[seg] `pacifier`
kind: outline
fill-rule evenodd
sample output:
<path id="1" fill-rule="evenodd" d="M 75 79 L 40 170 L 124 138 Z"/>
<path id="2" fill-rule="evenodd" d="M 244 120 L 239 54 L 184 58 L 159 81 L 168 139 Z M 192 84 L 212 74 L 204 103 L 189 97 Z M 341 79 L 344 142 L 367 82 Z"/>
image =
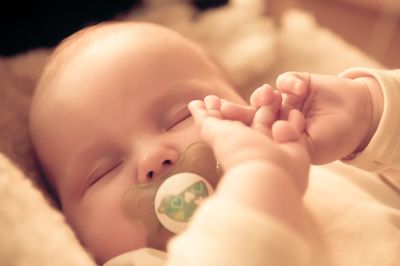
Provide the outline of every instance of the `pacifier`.
<path id="1" fill-rule="evenodd" d="M 221 169 L 215 158 L 211 148 L 203 142 L 197 142 L 188 146 L 171 171 L 157 181 L 132 186 L 124 194 L 122 200 L 122 206 L 123 212 L 128 220 L 134 223 L 140 223 L 144 225 L 150 234 L 156 235 L 161 228 L 165 228 L 169 231 L 177 234 L 183 231 L 187 226 L 193 215 L 204 199 L 212 194 L 222 173 Z"/>
<path id="2" fill-rule="evenodd" d="M 166 179 L 159 188 L 155 196 L 154 203 L 154 210 L 159 222 L 167 229 L 172 232 L 177 234 L 181 232 L 185 229 L 193 214 L 205 198 L 212 194 L 214 190 L 208 181 L 197 174 L 185 172 L 176 174 Z"/>

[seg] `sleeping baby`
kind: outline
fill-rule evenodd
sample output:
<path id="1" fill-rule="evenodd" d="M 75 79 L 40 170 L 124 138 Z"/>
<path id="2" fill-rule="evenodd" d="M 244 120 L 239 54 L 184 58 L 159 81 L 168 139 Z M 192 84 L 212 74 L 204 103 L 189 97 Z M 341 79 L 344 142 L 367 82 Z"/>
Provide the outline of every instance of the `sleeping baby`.
<path id="1" fill-rule="evenodd" d="M 400 211 L 399 194 L 392 188 L 399 176 L 393 168 L 399 167 L 398 135 L 394 134 L 400 123 L 393 106 L 394 95 L 400 95 L 398 72 L 357 69 L 347 71 L 340 77 L 287 72 L 278 78 L 276 92 L 268 84 L 254 90 L 249 105 L 240 97 L 224 71 L 201 47 L 175 32 L 160 26 L 138 22 L 114 22 L 91 26 L 76 33 L 61 43 L 50 58 L 36 89 L 31 105 L 30 122 L 31 138 L 46 179 L 60 205 L 61 210 L 83 245 L 99 264 L 121 265 L 121 257 L 126 265 L 155 265 L 155 260 L 162 265 L 393 265 L 400 260 Z M 180 212 L 162 207 L 162 199 L 155 211 L 153 201 L 165 183 L 179 175 L 181 181 L 168 186 L 184 188 L 171 193 L 175 196 L 169 203 L 176 207 L 195 199 L 197 203 Z M 157 209 L 178 223 L 189 216 L 190 222 L 178 230 L 158 214 Z M 380 172 L 379 176 L 339 162 L 310 168 L 310 163 L 328 163 L 340 159 L 363 169 Z"/>

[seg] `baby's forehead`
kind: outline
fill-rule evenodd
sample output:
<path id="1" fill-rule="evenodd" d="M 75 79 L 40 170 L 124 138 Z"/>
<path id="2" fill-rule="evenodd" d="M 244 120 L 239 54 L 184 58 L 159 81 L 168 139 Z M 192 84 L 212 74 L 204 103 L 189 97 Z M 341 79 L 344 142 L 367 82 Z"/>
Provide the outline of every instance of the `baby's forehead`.
<path id="1" fill-rule="evenodd" d="M 61 44 L 61 50 L 68 50 L 72 60 L 72 58 L 78 58 L 86 54 L 94 54 L 98 57 L 103 55 L 99 53 L 106 51 L 112 51 L 112 53 L 116 53 L 126 51 L 126 52 L 138 50 L 144 51 L 153 49 L 157 47 L 171 46 L 194 49 L 197 45 L 173 30 L 167 28 L 159 25 L 147 23 L 111 23 L 109 24 L 95 26 L 83 30 L 72 36 L 70 42 L 67 38 L 64 48 Z"/>
<path id="2" fill-rule="evenodd" d="M 178 45 L 191 46 L 190 42 L 182 36 L 175 32 L 164 27 L 153 24 L 145 23 L 111 23 L 93 26 L 82 30 L 74 34 L 62 42 L 55 50 L 49 61 L 48 68 L 60 68 L 72 62 L 81 60 L 81 58 L 86 56 L 97 57 L 105 57 L 102 53 L 107 52 L 118 53 L 118 52 L 139 50 L 148 50 L 158 46 L 162 47 L 166 41 Z"/>
<path id="3" fill-rule="evenodd" d="M 35 92 L 35 96 L 44 97 L 49 97 L 58 91 L 60 86 L 54 85 L 62 81 L 62 83 L 69 82 L 78 76 L 80 71 L 89 72 L 96 68 L 102 67 L 106 68 L 112 66 L 118 59 L 122 63 L 130 57 L 137 61 L 149 58 L 136 55 L 150 55 L 155 53 L 167 45 L 177 47 L 181 50 L 187 50 L 191 53 L 196 53 L 199 55 L 204 56 L 203 52 L 199 47 L 172 30 L 154 24 L 144 23 L 110 23 L 91 27 L 80 31 L 65 40 L 54 52 L 47 65 Z M 170 50 L 164 49 L 164 54 Z"/>
<path id="4" fill-rule="evenodd" d="M 42 76 L 41 81 L 49 81 L 54 79 L 61 73 L 75 67 L 84 65 L 88 66 L 108 57 L 114 58 L 122 54 L 146 54 L 151 55 L 161 50 L 165 53 L 169 53 L 174 49 L 187 51 L 192 55 L 203 57 L 209 57 L 203 49 L 198 45 L 192 42 L 178 33 L 165 27 L 149 23 L 108 23 L 90 27 L 82 30 L 74 34 L 61 43 L 54 52 L 49 61 Z M 128 57 L 122 57 L 125 61 Z M 138 57 L 130 57 L 136 60 Z M 38 86 L 42 88 L 47 86 Z"/>
<path id="5" fill-rule="evenodd" d="M 46 69 L 35 93 L 34 104 L 39 97 L 47 98 L 47 101 L 59 98 L 65 103 L 69 95 L 86 93 L 85 95 L 98 93 L 98 87 L 87 87 L 83 92 L 81 83 L 94 84 L 89 82 L 90 78 L 95 79 L 99 77 L 95 71 L 103 73 L 100 77 L 105 77 L 109 80 L 124 81 L 125 79 L 120 77 L 112 79 L 111 75 L 117 75 L 118 69 L 122 70 L 121 65 L 130 67 L 135 64 L 139 66 L 133 73 L 137 79 L 147 79 L 150 75 L 142 75 L 142 69 L 146 65 L 153 69 L 163 65 L 167 74 L 170 64 L 176 65 L 179 58 L 179 64 L 196 65 L 201 65 L 207 69 L 216 67 L 202 48 L 175 32 L 158 25 L 143 23 L 113 23 L 85 29 L 75 34 L 60 45 L 55 52 Z M 185 71 L 191 68 L 183 67 L 187 69 Z"/>

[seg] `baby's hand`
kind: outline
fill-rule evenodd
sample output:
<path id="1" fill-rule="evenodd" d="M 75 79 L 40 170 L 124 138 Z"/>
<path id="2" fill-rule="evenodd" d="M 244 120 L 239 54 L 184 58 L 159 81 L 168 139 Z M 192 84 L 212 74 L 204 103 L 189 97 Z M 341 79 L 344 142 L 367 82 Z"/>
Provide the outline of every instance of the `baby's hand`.
<path id="1" fill-rule="evenodd" d="M 302 144 L 303 142 L 299 139 L 304 130 L 305 124 L 304 118 L 299 111 L 293 110 L 288 117 L 287 121 L 277 121 L 277 117 L 281 102 L 280 94 L 272 89 L 269 85 L 264 85 L 254 91 L 251 97 L 252 106 L 248 106 L 235 104 L 212 95 L 205 97 L 204 101 L 198 100 L 193 101 L 189 104 L 189 108 L 196 122 L 202 129 L 202 134 L 206 141 L 212 146 L 211 140 L 218 147 L 224 148 L 215 150 L 217 156 L 221 153 L 221 163 L 229 168 L 230 166 L 235 164 L 235 158 L 238 162 L 247 160 L 239 156 L 242 150 L 257 150 L 257 153 L 264 153 L 268 155 L 264 158 L 282 159 L 269 150 L 272 146 L 277 147 L 281 144 L 292 142 Z M 208 131 L 208 126 L 204 125 L 209 118 L 216 118 L 210 129 Z M 226 135 L 209 133 L 215 128 L 219 129 L 214 133 L 222 133 L 218 130 L 225 130 Z M 280 162 L 287 169 L 286 160 Z M 301 187 L 304 191 L 306 182 L 302 182 Z M 232 140 L 232 144 L 226 146 L 227 140 Z M 219 137 L 221 137 L 220 143 L 214 140 Z M 305 144 L 300 150 L 305 150 Z M 249 159 L 256 159 L 249 156 Z M 246 152 L 246 156 L 251 154 Z M 266 143 L 262 144 L 263 139 Z"/>
<path id="2" fill-rule="evenodd" d="M 268 105 L 261 106 L 255 110 L 250 126 L 245 125 L 242 121 L 224 119 L 221 112 L 222 102 L 217 96 L 208 96 L 203 101 L 199 100 L 193 101 L 188 106 L 196 122 L 200 127 L 203 138 L 213 149 L 216 157 L 224 169 L 224 175 L 217 189 L 217 194 L 247 205 L 275 216 L 295 227 L 302 209 L 302 196 L 306 188 L 309 166 L 308 154 L 305 147 L 301 142 L 301 133 L 304 128 L 304 119 L 300 112 L 292 111 L 288 121 L 276 121 L 272 102 Z"/>
<path id="3" fill-rule="evenodd" d="M 300 110 L 306 119 L 306 124 L 305 133 L 307 145 L 312 162 L 316 164 L 321 164 L 330 162 L 344 157 L 354 152 L 361 151 L 367 144 L 377 126 L 376 119 L 373 119 L 374 113 L 369 85 L 373 84 L 371 80 L 359 79 L 350 79 L 327 75 L 322 75 L 303 73 L 286 72 L 278 77 L 277 82 L 277 89 L 284 94 L 280 116 L 284 119 L 288 116 L 289 111 L 295 109 Z"/>
<path id="4" fill-rule="evenodd" d="M 259 131 L 263 131 L 263 124 L 258 122 L 259 118 L 254 119 L 257 112 L 257 116 L 269 116 L 266 119 L 270 121 L 270 124 L 278 118 L 278 112 L 280 108 L 282 99 L 280 93 L 276 91 L 273 91 L 272 87 L 267 84 L 264 84 L 253 92 L 250 99 L 251 106 L 247 105 L 243 105 L 237 104 L 227 101 L 223 99 L 218 99 L 218 108 L 220 113 L 220 117 L 229 120 L 234 120 L 239 121 L 249 126 L 254 128 L 260 126 Z M 214 98 L 206 97 L 205 100 L 205 104 L 210 107 L 213 106 Z"/>

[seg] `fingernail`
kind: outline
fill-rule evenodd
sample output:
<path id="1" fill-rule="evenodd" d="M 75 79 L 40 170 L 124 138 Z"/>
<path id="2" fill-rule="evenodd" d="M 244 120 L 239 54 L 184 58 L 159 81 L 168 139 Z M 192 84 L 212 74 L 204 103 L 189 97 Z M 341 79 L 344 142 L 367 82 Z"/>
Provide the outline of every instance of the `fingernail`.
<path id="1" fill-rule="evenodd" d="M 301 81 L 296 81 L 294 85 L 294 93 L 299 96 L 299 95 L 303 94 L 303 82 Z"/>

